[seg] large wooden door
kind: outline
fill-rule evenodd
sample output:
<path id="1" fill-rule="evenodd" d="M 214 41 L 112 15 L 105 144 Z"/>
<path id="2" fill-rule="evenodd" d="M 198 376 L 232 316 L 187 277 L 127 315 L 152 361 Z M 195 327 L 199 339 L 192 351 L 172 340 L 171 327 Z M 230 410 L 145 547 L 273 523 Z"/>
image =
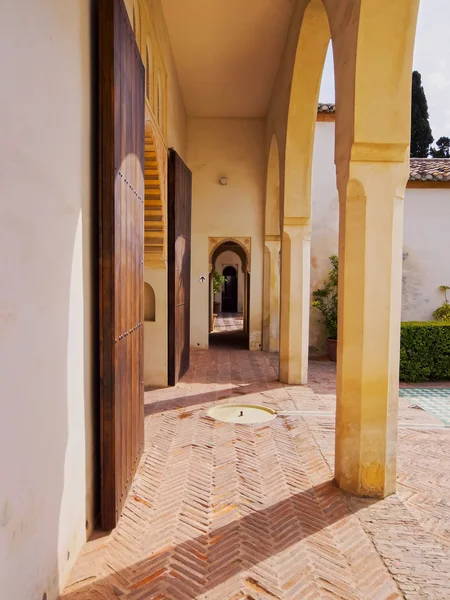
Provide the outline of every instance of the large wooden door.
<path id="1" fill-rule="evenodd" d="M 143 167 L 144 161 L 144 69 L 125 8 L 122 0 L 99 0 L 99 178 L 99 194 L 100 316 L 100 434 L 101 456 L 101 524 L 104 529 L 114 528 L 120 515 L 143 449 L 143 277 L 144 189 Z"/>
<path id="2" fill-rule="evenodd" d="M 175 385 L 188 370 L 190 359 L 190 299 L 191 255 L 191 196 L 192 178 L 191 173 L 185 164 L 174 150 L 170 150 L 169 159 L 168 182 L 168 379 L 169 385 Z"/>

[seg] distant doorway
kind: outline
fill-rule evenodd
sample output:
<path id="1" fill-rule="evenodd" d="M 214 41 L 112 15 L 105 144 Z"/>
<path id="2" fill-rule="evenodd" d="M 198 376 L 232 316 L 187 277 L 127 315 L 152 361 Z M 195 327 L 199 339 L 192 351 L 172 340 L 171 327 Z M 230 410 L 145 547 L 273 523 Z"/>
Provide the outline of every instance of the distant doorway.
<path id="1" fill-rule="evenodd" d="M 249 307 L 250 275 L 248 271 L 248 256 L 244 247 L 238 242 L 232 239 L 228 239 L 215 247 L 212 251 L 210 257 L 210 305 L 209 320 L 210 329 L 209 342 L 211 346 L 225 345 L 230 347 L 249 348 Z M 222 277 L 219 289 L 214 284 L 215 276 Z"/>
<path id="2" fill-rule="evenodd" d="M 222 312 L 227 313 L 238 313 L 238 283 L 237 270 L 231 266 L 227 266 L 223 271 L 223 275 L 225 279 L 222 292 Z"/>

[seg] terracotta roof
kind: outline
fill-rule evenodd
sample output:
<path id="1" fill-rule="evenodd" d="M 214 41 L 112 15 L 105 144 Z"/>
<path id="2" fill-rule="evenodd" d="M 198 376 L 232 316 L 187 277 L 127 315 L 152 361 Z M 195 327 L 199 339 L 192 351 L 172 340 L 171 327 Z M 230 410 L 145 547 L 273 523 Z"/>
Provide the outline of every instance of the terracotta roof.
<path id="1" fill-rule="evenodd" d="M 330 114 L 335 113 L 335 104 L 331 104 L 319 103 L 318 106 L 318 113 L 323 113 Z"/>
<path id="2" fill-rule="evenodd" d="M 412 158 L 410 162 L 410 181 L 450 181 L 450 159 L 442 158 L 438 159 L 422 158 Z"/>
<path id="3" fill-rule="evenodd" d="M 450 159 L 412 158 L 410 162 L 410 181 L 450 182 Z M 335 104 L 329 103 L 318 103 L 318 114 L 335 114 L 336 107 Z"/>

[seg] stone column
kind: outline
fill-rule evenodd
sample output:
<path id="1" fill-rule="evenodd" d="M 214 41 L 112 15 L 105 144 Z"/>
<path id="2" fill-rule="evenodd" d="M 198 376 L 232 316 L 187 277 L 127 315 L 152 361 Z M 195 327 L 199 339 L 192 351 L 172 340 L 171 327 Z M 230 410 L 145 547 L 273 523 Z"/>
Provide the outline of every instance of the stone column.
<path id="1" fill-rule="evenodd" d="M 280 236 L 271 236 L 266 238 L 264 256 L 264 305 L 263 328 L 263 349 L 267 352 L 279 352 L 279 333 L 280 311 L 280 255 L 281 245 Z"/>
<path id="2" fill-rule="evenodd" d="M 310 302 L 310 261 L 311 227 L 310 219 L 301 217 L 285 217 L 283 224 L 281 262 L 281 295 L 280 338 L 280 381 L 289 384 L 306 384 L 308 369 L 309 324 Z"/>
<path id="3" fill-rule="evenodd" d="M 395 491 L 396 479 L 400 323 L 401 313 L 402 247 L 403 205 L 404 191 L 409 170 L 407 162 L 374 161 L 371 157 L 376 153 L 376 147 L 369 153 L 363 148 L 363 157 L 350 163 L 345 181 L 338 181 L 340 201 L 338 353 L 337 368 L 336 459 L 335 475 L 338 486 L 360 496 L 385 497 Z"/>

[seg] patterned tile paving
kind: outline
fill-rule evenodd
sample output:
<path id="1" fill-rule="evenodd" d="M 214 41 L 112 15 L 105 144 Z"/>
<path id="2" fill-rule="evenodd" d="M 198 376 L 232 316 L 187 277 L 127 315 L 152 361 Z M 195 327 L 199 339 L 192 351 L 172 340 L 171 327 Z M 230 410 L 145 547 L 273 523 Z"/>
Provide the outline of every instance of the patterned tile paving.
<path id="1" fill-rule="evenodd" d="M 243 317 L 242 313 L 219 313 L 216 318 L 215 323 L 214 330 L 215 332 L 232 331 L 243 331 Z"/>
<path id="2" fill-rule="evenodd" d="M 356 499 L 340 491 L 332 482 L 334 423 L 330 410 L 333 399 L 328 384 L 317 393 L 308 387 L 285 387 L 278 383 L 269 357 L 263 353 L 226 349 L 193 352 L 191 371 L 176 388 L 146 392 L 146 443 L 143 458 L 118 527 L 108 536 L 88 543 L 72 573 L 63 600 L 259 600 L 396 600 L 433 600 L 450 599 L 450 430 L 400 430 L 398 493 L 383 501 Z M 205 412 L 211 405 L 233 401 L 262 404 L 287 410 L 315 411 L 313 416 L 279 418 L 266 425 L 245 426 L 212 421 Z M 422 411 L 407 409 L 411 421 L 423 419 Z"/>
<path id="3" fill-rule="evenodd" d="M 446 425 L 450 427 L 450 388 L 408 388 L 400 390 L 400 397 L 410 400 L 411 404 L 416 404 L 442 421 Z"/>

